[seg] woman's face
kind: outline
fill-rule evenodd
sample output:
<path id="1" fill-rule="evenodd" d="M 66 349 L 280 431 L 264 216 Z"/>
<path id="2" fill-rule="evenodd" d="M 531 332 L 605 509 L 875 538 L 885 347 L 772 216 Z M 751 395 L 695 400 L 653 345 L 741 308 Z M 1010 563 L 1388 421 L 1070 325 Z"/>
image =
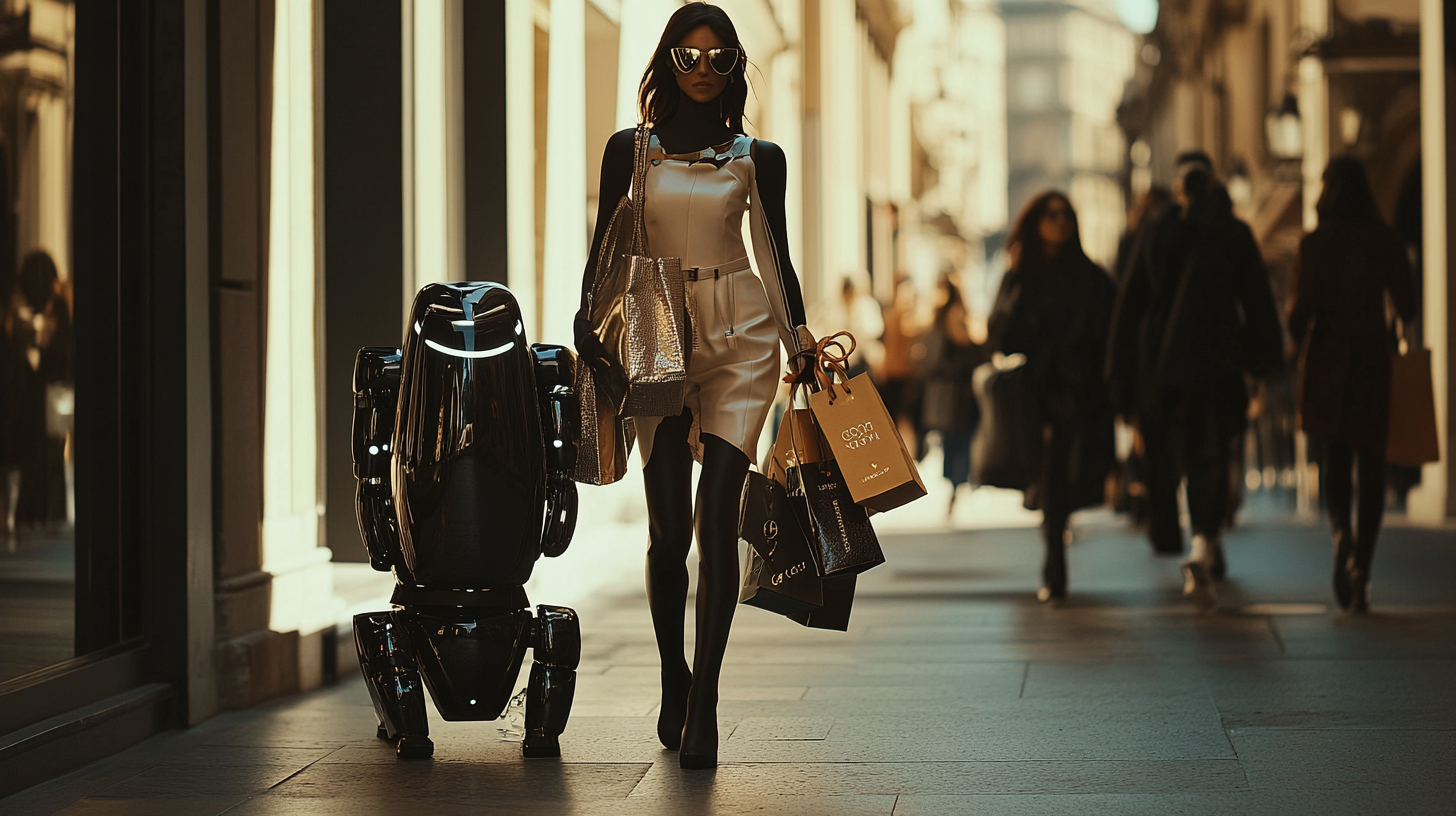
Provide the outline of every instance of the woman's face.
<path id="1" fill-rule="evenodd" d="M 1052 198 L 1045 204 L 1038 226 L 1039 234 L 1049 254 L 1054 254 L 1072 238 L 1072 226 L 1071 209 L 1067 202 L 1059 198 Z"/>
<path id="2" fill-rule="evenodd" d="M 697 48 L 703 55 L 692 69 L 685 74 L 674 69 L 678 86 L 681 92 L 696 102 L 703 103 L 709 102 L 717 98 L 727 86 L 729 77 L 715 72 L 708 64 L 707 53 L 710 49 L 726 47 L 726 43 L 714 33 L 708 25 L 702 25 L 692 31 L 676 44 L 680 47 Z"/>

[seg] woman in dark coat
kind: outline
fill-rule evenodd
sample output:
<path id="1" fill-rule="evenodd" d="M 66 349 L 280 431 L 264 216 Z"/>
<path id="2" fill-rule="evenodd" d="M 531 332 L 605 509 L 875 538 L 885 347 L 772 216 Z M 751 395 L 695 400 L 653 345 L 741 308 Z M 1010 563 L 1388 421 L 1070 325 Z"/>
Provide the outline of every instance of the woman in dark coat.
<path id="1" fill-rule="evenodd" d="M 1350 156 L 1333 159 L 1324 173 L 1324 188 L 1316 206 L 1320 225 L 1301 242 L 1295 266 L 1293 291 L 1288 324 L 1296 343 L 1302 343 L 1300 411 L 1302 430 L 1326 443 L 1325 478 L 1335 546 L 1334 587 L 1341 608 L 1360 613 L 1367 609 L 1371 561 L 1383 514 L 1385 455 L 1388 425 L 1393 334 L 1386 321 L 1385 300 L 1387 293 L 1403 321 L 1409 322 L 1417 311 L 1411 269 L 1403 243 L 1379 215 L 1363 165 Z M 1352 527 L 1352 467 L 1358 459 L 1359 527 Z"/>
<path id="2" fill-rule="evenodd" d="M 1110 397 L 1103 375 L 1103 356 L 1115 293 L 1113 280 L 1083 252 L 1074 210 L 1065 194 L 1052 191 L 1040 194 L 1026 206 L 1012 230 L 1008 244 L 1012 262 L 1004 278 L 988 325 L 990 349 L 1005 354 L 1024 353 L 1037 392 L 1045 438 L 1042 475 L 1036 490 L 1044 513 L 1043 529 L 1046 548 L 1040 601 L 1060 601 L 1066 594 L 1065 530 L 1073 510 L 1101 503 L 1113 447 Z"/>

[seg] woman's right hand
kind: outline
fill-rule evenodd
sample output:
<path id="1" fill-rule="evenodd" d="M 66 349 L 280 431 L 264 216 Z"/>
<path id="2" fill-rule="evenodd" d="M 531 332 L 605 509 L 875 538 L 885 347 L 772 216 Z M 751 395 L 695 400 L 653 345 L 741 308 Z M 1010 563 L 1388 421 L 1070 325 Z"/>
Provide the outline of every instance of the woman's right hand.
<path id="1" fill-rule="evenodd" d="M 584 362 L 595 371 L 601 371 L 611 368 L 612 364 L 607 351 L 591 328 L 589 321 L 582 319 L 576 319 L 573 326 L 574 330 L 575 343 L 578 359 Z"/>

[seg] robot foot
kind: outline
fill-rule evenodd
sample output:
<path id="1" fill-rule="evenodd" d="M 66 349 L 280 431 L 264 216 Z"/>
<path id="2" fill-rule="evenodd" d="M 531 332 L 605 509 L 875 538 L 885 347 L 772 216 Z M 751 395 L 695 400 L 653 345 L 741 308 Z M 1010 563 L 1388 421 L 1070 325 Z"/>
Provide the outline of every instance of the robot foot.
<path id="1" fill-rule="evenodd" d="M 573 701 L 576 682 L 576 670 L 580 657 L 580 628 L 575 612 L 567 608 L 542 605 L 537 607 L 536 633 L 533 644 L 534 660 L 529 677 L 523 755 L 527 757 L 560 757 L 559 736 L 565 729 Z"/>
<path id="2" fill-rule="evenodd" d="M 375 734 L 385 741 L 400 740 L 399 752 L 401 756 L 411 753 L 428 757 L 433 749 L 429 741 L 424 686 L 414 659 L 414 653 L 402 627 L 397 624 L 391 612 L 357 614 L 354 619 L 354 633 L 362 670 L 379 723 Z M 404 747 L 404 740 L 415 740 L 416 746 L 408 748 Z M 419 754 L 418 740 L 424 740 L 425 753 Z"/>
<path id="3" fill-rule="evenodd" d="M 397 757 L 402 760 L 428 759 L 432 757 L 434 749 L 434 744 L 427 736 L 417 735 L 403 735 L 398 738 L 397 749 Z"/>

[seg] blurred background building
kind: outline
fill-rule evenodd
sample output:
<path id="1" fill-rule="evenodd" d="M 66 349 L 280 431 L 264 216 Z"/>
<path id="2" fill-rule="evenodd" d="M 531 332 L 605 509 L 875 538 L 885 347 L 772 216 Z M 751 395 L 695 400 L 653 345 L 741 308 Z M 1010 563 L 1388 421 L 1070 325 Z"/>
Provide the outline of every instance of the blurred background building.
<path id="1" fill-rule="evenodd" d="M 156 731 L 323 683 L 353 666 L 336 630 L 365 554 L 356 529 L 350 447 L 352 365 L 357 348 L 395 339 L 414 291 L 429 280 L 496 280 L 513 288 L 533 339 L 568 343 L 591 227 L 599 207 L 598 164 L 608 135 L 635 123 L 637 83 L 676 0 L 0 0 L 0 292 L 6 300 L 5 373 L 55 371 L 0 390 L 6 440 L 43 439 L 45 476 L 30 476 L 10 443 L 0 446 L 7 512 L 0 568 L 0 794 L 106 754 Z M 1447 20 L 1440 0 L 1164 0 L 1152 31 L 1136 36 L 1114 6 L 1095 0 L 724 0 L 750 60 L 749 133 L 780 143 L 789 159 L 788 236 L 816 331 L 846 278 L 886 303 L 901 272 L 926 296 L 942 272 L 960 276 L 974 313 L 984 314 L 997 287 L 1008 219 L 1045 186 L 1070 192 L 1090 255 L 1111 265 L 1129 201 L 1171 178 L 1173 155 L 1189 147 L 1209 150 L 1279 276 L 1310 216 L 1327 157 L 1347 149 L 1367 160 L 1385 215 L 1400 227 L 1424 268 L 1424 333 L 1435 354 L 1443 443 L 1449 430 Z M 1452 515 L 1450 459 L 1424 469 L 1410 503 L 1412 518 L 1439 524 Z M 19 269 L 38 250 L 55 263 L 38 301 L 21 296 Z M 34 518 L 28 490 L 59 477 L 63 501 Z M 36 410 L 17 420 L 22 394 Z"/>

